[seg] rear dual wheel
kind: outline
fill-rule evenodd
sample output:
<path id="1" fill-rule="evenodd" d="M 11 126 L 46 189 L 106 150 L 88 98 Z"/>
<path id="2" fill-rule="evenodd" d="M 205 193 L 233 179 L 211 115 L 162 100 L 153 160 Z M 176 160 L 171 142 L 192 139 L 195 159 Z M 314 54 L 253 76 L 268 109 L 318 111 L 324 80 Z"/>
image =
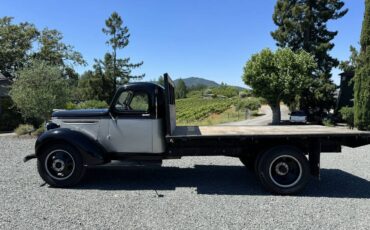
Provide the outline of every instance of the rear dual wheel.
<path id="1" fill-rule="evenodd" d="M 298 149 L 294 147 L 286 146 L 282 146 L 273 148 L 265 152 L 259 160 L 257 164 L 257 173 L 260 180 L 263 186 L 268 190 L 274 193 L 284 195 L 288 195 L 297 193 L 303 190 L 308 182 L 309 178 L 309 165 L 308 161 L 303 152 Z"/>

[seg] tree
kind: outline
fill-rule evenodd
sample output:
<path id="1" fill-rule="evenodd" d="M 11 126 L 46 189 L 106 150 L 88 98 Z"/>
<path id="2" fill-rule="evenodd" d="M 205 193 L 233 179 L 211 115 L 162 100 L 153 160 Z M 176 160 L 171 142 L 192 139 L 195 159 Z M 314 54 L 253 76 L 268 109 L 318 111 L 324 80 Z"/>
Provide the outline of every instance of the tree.
<path id="1" fill-rule="evenodd" d="M 94 71 L 88 71 L 84 73 L 81 77 L 79 81 L 78 88 L 78 93 L 80 100 L 96 100 L 105 101 L 106 103 L 110 103 L 111 97 L 111 90 L 113 87 L 113 83 L 111 80 L 112 73 L 111 62 L 111 57 L 108 53 L 105 57 L 104 61 L 99 60 L 95 60 L 95 64 L 93 66 Z"/>
<path id="2" fill-rule="evenodd" d="M 24 23 L 14 24 L 12 23 L 13 17 L 4 17 L 0 19 L 0 72 L 5 76 L 12 80 L 15 76 L 16 71 L 24 66 L 28 59 L 29 55 L 28 55 L 32 47 L 33 42 L 35 42 L 38 35 L 38 32 L 34 25 L 26 22 Z"/>
<path id="3" fill-rule="evenodd" d="M 176 86 L 175 87 L 175 95 L 176 99 L 186 98 L 187 88 L 185 82 L 181 79 L 180 78 L 177 82 Z"/>
<path id="4" fill-rule="evenodd" d="M 41 32 L 38 38 L 40 48 L 34 55 L 35 58 L 48 62 L 50 65 L 63 66 L 68 66 L 69 64 L 80 65 L 85 65 L 86 63 L 81 54 L 74 50 L 73 46 L 66 44 L 62 42 L 63 38 L 62 33 L 57 30 L 53 29 L 49 29 L 45 28 Z"/>
<path id="5" fill-rule="evenodd" d="M 313 56 L 304 51 L 294 52 L 288 48 L 278 49 L 275 53 L 268 49 L 264 49 L 260 53 L 253 55 L 244 67 L 243 81 L 248 85 L 252 87 L 254 95 L 265 98 L 272 110 L 273 114 L 272 124 L 279 124 L 281 115 L 280 112 L 280 103 L 283 102 L 289 105 L 294 100 L 295 96 L 300 94 L 305 87 L 312 81 L 311 74 L 317 66 Z"/>
<path id="6" fill-rule="evenodd" d="M 14 82 L 10 91 L 10 96 L 25 118 L 32 118 L 41 119 L 45 121 L 50 118 L 51 113 L 53 108 L 64 108 L 69 96 L 68 85 L 67 81 L 62 77 L 62 72 L 58 66 L 53 66 L 44 61 L 33 61 L 29 66 L 22 69 L 17 72 L 18 77 Z"/>
<path id="7" fill-rule="evenodd" d="M 81 76 L 78 83 L 77 92 L 76 98 L 78 98 L 78 101 L 95 100 L 101 100 L 103 94 L 101 84 L 102 86 L 102 78 L 96 75 L 93 71 L 89 70 L 89 71 L 84 72 Z"/>
<path id="8" fill-rule="evenodd" d="M 343 61 L 340 62 L 339 67 L 343 72 L 352 73 L 354 73 L 357 66 L 358 58 L 359 54 L 356 48 L 352 46 L 350 46 L 350 50 L 351 54 L 349 58 L 349 60 Z"/>
<path id="9" fill-rule="evenodd" d="M 62 68 L 64 77 L 69 80 L 69 85 L 72 87 L 76 87 L 78 83 L 79 76 L 72 67 L 75 65 L 86 65 L 86 62 L 80 52 L 75 51 L 73 46 L 66 44 L 62 41 L 63 37 L 62 33 L 57 30 L 53 29 L 49 29 L 45 28 L 40 33 L 38 37 L 38 43 L 39 49 L 32 54 L 32 58 L 44 61 L 50 64 L 50 65 L 59 66 Z"/>
<path id="10" fill-rule="evenodd" d="M 332 42 L 338 31 L 329 31 L 326 24 L 331 20 L 335 20 L 341 18 L 347 13 L 348 9 L 342 10 L 344 2 L 340 0 L 278 0 L 275 6 L 273 17 L 273 21 L 279 27 L 271 33 L 272 37 L 276 40 L 279 47 L 288 47 L 295 51 L 303 49 L 314 56 L 318 66 L 312 76 L 314 80 L 310 85 L 306 85 L 306 88 L 300 98 L 300 107 L 306 111 L 321 110 L 325 109 L 329 110 L 334 104 L 334 93 L 336 87 L 330 78 L 332 68 L 338 66 L 339 61 L 331 56 L 328 52 L 335 46 Z"/>
<path id="11" fill-rule="evenodd" d="M 112 47 L 112 53 L 106 54 L 104 59 L 106 71 L 110 71 L 109 74 L 113 84 L 113 88 L 111 90 L 111 98 L 114 95 L 117 85 L 124 84 L 128 82 L 132 79 L 141 79 L 146 75 L 131 75 L 132 69 L 140 67 L 144 63 L 142 62 L 136 63 L 134 64 L 130 62 L 130 58 L 118 58 L 117 53 L 119 49 L 123 49 L 129 44 L 129 40 L 130 34 L 127 26 L 124 26 L 122 18 L 114 11 L 109 18 L 105 22 L 106 27 L 102 29 L 103 33 L 109 36 L 109 40 L 106 43 Z M 109 63 L 110 68 L 107 68 Z"/>
<path id="12" fill-rule="evenodd" d="M 360 39 L 361 48 L 355 73 L 354 98 L 354 122 L 356 127 L 361 130 L 370 130 L 370 0 L 365 0 L 365 11 L 363 23 L 362 25 L 361 40 Z"/>

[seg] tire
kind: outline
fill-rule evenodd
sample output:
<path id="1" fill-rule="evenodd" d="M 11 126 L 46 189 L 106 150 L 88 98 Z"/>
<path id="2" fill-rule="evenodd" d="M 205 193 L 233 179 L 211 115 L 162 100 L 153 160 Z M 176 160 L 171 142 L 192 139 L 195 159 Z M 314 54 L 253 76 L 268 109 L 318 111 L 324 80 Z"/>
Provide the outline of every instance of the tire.
<path id="1" fill-rule="evenodd" d="M 295 194 L 303 190 L 308 182 L 310 175 L 309 163 L 303 152 L 298 149 L 294 147 L 288 146 L 279 146 L 266 151 L 260 159 L 257 168 L 257 173 L 261 183 L 266 189 L 273 193 L 283 195 L 288 195 Z"/>
<path id="2" fill-rule="evenodd" d="M 82 178 L 86 170 L 83 164 L 83 160 L 81 155 L 76 149 L 69 145 L 63 144 L 55 144 L 45 149 L 38 157 L 37 166 L 39 174 L 44 181 L 48 184 L 54 187 L 69 187 L 77 184 Z"/>
<path id="3" fill-rule="evenodd" d="M 256 158 L 252 156 L 253 157 L 248 157 L 243 156 L 239 157 L 239 158 L 242 163 L 248 170 L 249 171 L 254 172 L 255 170 L 255 162 Z"/>

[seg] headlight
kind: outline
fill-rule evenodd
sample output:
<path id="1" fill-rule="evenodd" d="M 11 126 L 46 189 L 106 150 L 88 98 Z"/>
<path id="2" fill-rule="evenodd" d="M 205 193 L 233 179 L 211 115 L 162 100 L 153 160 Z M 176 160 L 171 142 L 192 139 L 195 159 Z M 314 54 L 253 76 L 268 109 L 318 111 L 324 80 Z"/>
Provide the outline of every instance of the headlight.
<path id="1" fill-rule="evenodd" d="M 50 121 L 46 123 L 45 126 L 46 130 L 50 130 L 53 129 L 61 127 L 55 123 L 51 121 Z"/>

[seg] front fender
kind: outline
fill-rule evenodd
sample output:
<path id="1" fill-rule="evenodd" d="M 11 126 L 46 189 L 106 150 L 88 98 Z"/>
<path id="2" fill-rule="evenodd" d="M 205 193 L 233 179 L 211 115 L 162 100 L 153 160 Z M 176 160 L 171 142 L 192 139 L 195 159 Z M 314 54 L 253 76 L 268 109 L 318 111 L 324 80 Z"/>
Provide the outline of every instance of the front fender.
<path id="1" fill-rule="evenodd" d="M 52 129 L 45 132 L 36 140 L 35 149 L 36 156 L 38 156 L 45 147 L 51 144 L 56 143 L 66 143 L 71 145 L 77 149 L 81 154 L 84 161 L 84 165 L 90 166 L 95 165 L 103 164 L 108 162 L 107 152 L 105 150 L 98 142 L 94 140 L 90 137 L 80 132 L 65 128 L 55 128 L 57 129 Z"/>

